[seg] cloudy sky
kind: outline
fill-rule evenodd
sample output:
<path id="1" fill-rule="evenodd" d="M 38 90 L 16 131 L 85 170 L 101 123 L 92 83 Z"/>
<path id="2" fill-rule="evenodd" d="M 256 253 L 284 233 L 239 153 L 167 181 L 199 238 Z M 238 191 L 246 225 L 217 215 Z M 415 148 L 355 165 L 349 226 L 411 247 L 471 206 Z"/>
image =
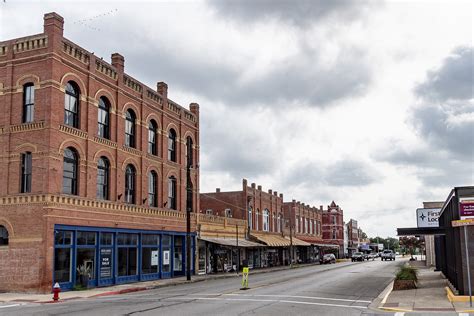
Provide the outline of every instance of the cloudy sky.
<path id="1" fill-rule="evenodd" d="M 395 236 L 397 227 L 416 227 L 415 210 L 424 201 L 444 201 L 453 186 L 474 185 L 473 17 L 473 1 L 414 1 L 244 0 L 166 1 L 32 1 L 6 0 L 0 4 L 0 41 L 42 32 L 43 14 L 54 10 L 65 18 L 65 37 L 109 61 L 111 53 L 118 52 L 126 57 L 126 72 L 152 87 L 160 80 L 169 83 L 169 97 L 185 106 L 191 102 L 198 102 L 201 106 L 201 192 L 213 191 L 217 187 L 227 190 L 239 190 L 242 178 L 283 193 L 286 201 L 294 199 L 313 205 L 327 205 L 333 200 L 345 209 L 345 218 L 355 218 L 369 235 Z"/>

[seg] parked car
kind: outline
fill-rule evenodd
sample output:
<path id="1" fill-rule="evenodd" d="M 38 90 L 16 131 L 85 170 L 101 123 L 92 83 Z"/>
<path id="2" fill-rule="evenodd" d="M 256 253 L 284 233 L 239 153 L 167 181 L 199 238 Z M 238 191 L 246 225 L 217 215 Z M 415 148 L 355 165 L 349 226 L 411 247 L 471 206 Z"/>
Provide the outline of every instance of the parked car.
<path id="1" fill-rule="evenodd" d="M 372 259 L 373 262 L 377 256 L 378 255 L 374 253 L 370 253 L 369 255 L 368 253 L 368 259 L 366 260 Z"/>
<path id="2" fill-rule="evenodd" d="M 361 252 L 356 252 L 352 254 L 352 262 L 357 261 L 364 261 L 365 257 L 364 259 L 364 254 Z"/>
<path id="3" fill-rule="evenodd" d="M 384 250 L 382 254 L 382 255 L 381 259 L 386 261 L 387 260 L 395 260 L 395 253 L 391 250 Z"/>
<path id="4" fill-rule="evenodd" d="M 336 263 L 336 259 L 334 254 L 323 254 L 325 255 L 321 258 L 320 263 L 323 264 L 330 263 L 328 264 L 335 263 Z"/>

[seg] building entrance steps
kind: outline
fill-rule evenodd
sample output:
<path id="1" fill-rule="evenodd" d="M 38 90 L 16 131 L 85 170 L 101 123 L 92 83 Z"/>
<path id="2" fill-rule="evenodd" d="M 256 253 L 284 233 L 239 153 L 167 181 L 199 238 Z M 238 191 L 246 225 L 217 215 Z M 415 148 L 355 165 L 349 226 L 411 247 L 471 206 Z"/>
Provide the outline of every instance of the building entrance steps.
<path id="1" fill-rule="evenodd" d="M 378 308 L 388 311 L 403 312 L 470 312 L 468 303 L 462 302 L 457 302 L 453 303 L 448 300 L 445 288 L 447 284 L 447 280 L 442 276 L 441 272 L 436 271 L 432 268 L 417 266 L 419 272 L 417 285 L 417 289 L 395 291 L 391 290 L 393 282 L 389 285 L 390 288 Z"/>

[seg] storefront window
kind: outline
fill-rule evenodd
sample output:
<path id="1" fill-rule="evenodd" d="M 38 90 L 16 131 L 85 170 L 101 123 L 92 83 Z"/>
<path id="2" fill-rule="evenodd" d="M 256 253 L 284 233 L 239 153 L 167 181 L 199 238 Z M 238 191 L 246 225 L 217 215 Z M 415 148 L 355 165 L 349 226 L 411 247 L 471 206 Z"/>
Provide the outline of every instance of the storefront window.
<path id="1" fill-rule="evenodd" d="M 55 241 L 54 264 L 54 282 L 72 282 L 72 272 L 71 274 L 72 266 L 72 231 L 55 231 Z"/>
<path id="2" fill-rule="evenodd" d="M 175 236 L 174 243 L 174 256 L 173 267 L 173 271 L 180 272 L 183 270 L 183 237 L 181 236 Z"/>
<path id="3" fill-rule="evenodd" d="M 171 241 L 171 237 L 168 235 L 163 235 L 162 238 L 162 272 L 167 273 L 171 272 L 170 271 L 170 255 Z"/>
<path id="4" fill-rule="evenodd" d="M 119 233 L 117 237 L 118 251 L 118 276 L 132 276 L 138 274 L 137 266 L 138 256 L 137 248 L 138 242 L 138 234 Z"/>
<path id="5" fill-rule="evenodd" d="M 159 273 L 159 242 L 160 236 L 156 234 L 142 234 L 142 274 Z"/>
<path id="6" fill-rule="evenodd" d="M 100 233 L 100 244 L 101 246 L 100 251 L 99 274 L 100 279 L 109 279 L 113 277 L 113 268 L 114 264 L 113 253 L 113 233 Z"/>

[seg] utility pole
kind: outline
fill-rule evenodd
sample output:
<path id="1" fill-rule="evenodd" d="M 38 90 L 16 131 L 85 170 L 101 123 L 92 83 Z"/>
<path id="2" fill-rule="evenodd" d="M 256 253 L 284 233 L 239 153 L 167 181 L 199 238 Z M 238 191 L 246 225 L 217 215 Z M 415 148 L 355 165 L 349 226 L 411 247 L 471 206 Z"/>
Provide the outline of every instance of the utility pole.
<path id="1" fill-rule="evenodd" d="M 237 255 L 237 259 L 236 270 L 237 274 L 239 274 L 240 264 L 240 251 L 238 241 L 239 240 L 238 235 L 238 224 L 236 224 L 236 245 Z"/>
<path id="2" fill-rule="evenodd" d="M 191 176 L 190 174 L 191 164 L 190 159 L 188 159 L 186 171 L 187 175 L 187 184 L 186 189 L 187 193 L 186 206 L 186 276 L 188 281 L 192 280 L 191 279 L 191 234 L 190 232 L 191 228 L 191 224 L 192 200 Z"/>
<path id="3" fill-rule="evenodd" d="M 290 215 L 290 268 L 294 267 L 293 266 L 293 250 L 292 233 L 292 219 Z"/>

